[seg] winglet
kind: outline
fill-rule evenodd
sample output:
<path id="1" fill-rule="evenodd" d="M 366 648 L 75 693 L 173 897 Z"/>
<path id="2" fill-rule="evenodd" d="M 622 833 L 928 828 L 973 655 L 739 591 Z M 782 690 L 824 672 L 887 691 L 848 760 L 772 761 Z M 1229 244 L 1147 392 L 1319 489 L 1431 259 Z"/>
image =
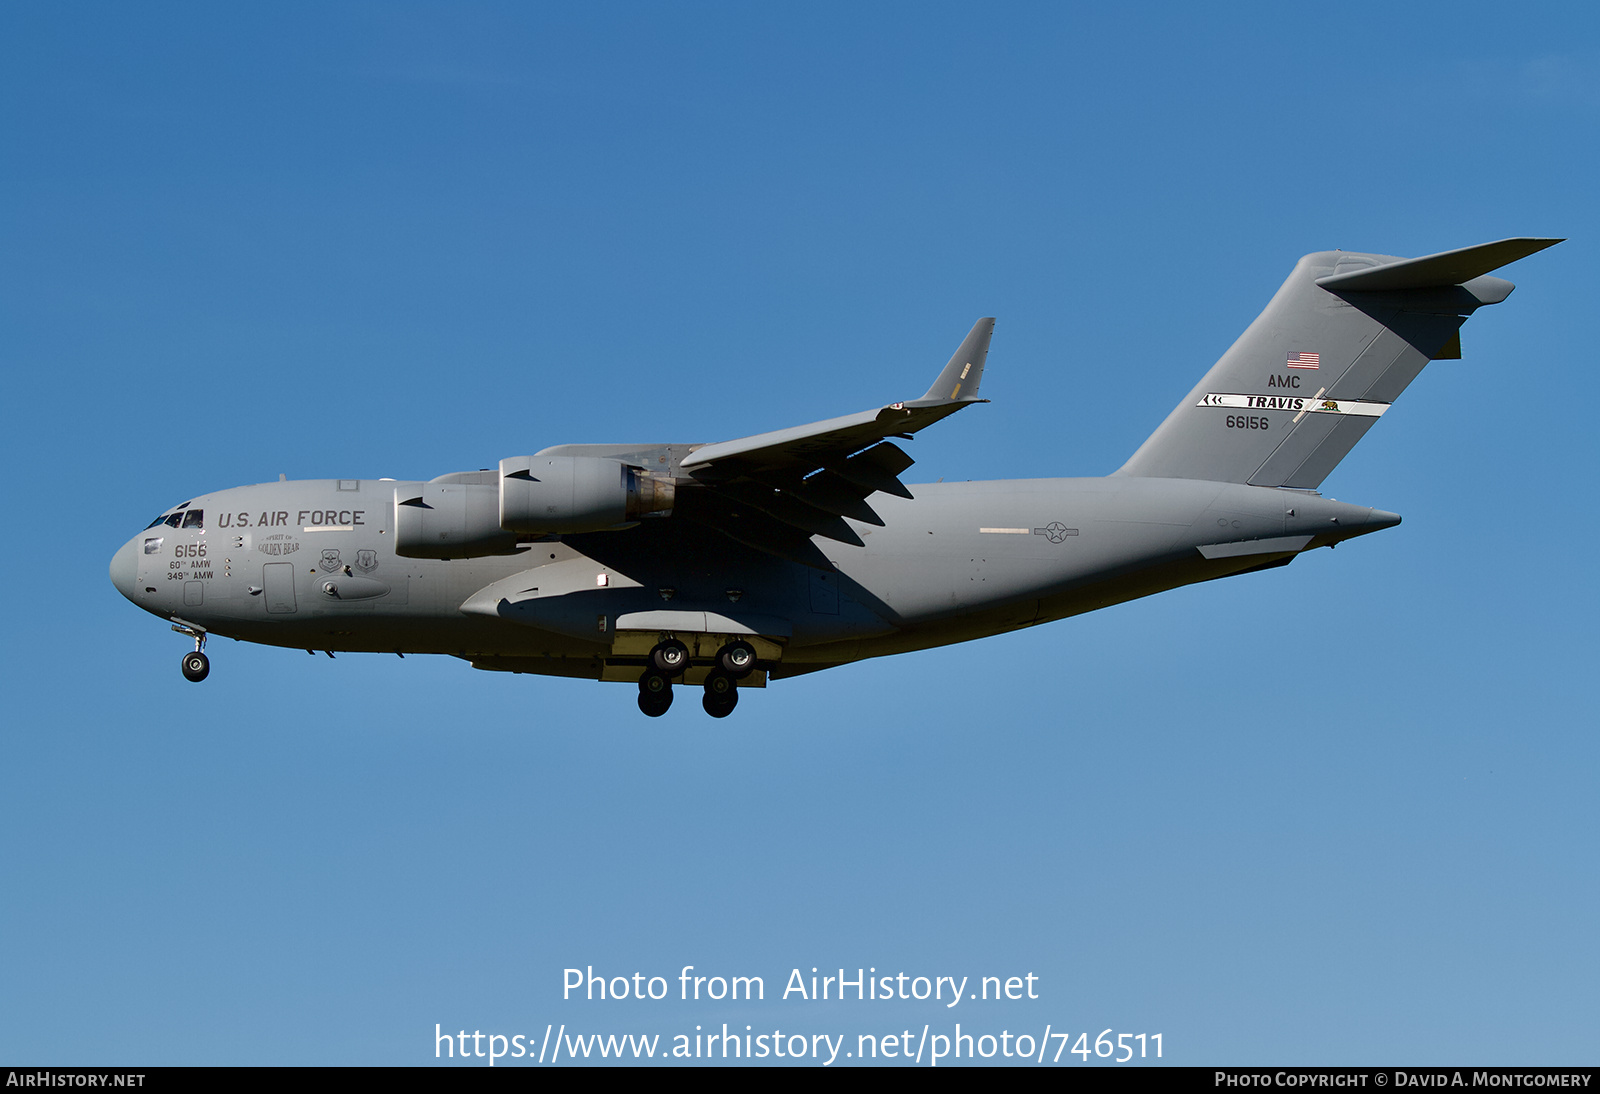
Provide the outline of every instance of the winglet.
<path id="1" fill-rule="evenodd" d="M 973 398 L 977 395 L 995 322 L 994 317 L 985 317 L 978 320 L 964 341 L 919 403 Z"/>

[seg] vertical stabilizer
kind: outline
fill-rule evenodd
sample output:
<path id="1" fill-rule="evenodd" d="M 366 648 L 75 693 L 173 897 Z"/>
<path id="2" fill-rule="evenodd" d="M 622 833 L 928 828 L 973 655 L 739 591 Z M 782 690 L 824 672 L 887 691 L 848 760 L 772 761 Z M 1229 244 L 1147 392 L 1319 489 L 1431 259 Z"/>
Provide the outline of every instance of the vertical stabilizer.
<path id="1" fill-rule="evenodd" d="M 1477 307 L 1503 301 L 1515 286 L 1487 272 L 1561 241 L 1520 237 L 1414 259 L 1339 251 L 1307 254 L 1260 315 L 1118 473 L 1146 477 L 1192 478 L 1275 487 L 1315 489 L 1431 359 L 1459 357 L 1459 328 Z"/>

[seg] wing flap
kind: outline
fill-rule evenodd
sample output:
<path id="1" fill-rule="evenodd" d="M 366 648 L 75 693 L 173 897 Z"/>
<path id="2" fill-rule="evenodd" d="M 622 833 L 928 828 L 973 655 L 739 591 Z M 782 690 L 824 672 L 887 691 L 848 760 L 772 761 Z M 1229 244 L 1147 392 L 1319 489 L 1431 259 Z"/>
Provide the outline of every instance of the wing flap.
<path id="1" fill-rule="evenodd" d="M 864 491 L 863 497 L 874 492 L 883 492 L 909 499 L 913 496 L 897 477 L 914 464 L 914 460 L 891 441 L 885 441 L 851 457 L 841 465 L 831 469 L 834 474 L 860 488 Z"/>
<path id="2" fill-rule="evenodd" d="M 864 499 L 872 490 L 865 491 L 856 484 L 829 470 L 825 470 L 807 479 L 794 495 L 806 504 L 837 516 L 847 517 L 880 527 L 885 523 Z"/>
<path id="3" fill-rule="evenodd" d="M 723 485 L 719 489 L 724 496 L 759 510 L 781 522 L 809 533 L 857 546 L 864 546 L 863 541 L 838 515 L 822 511 L 798 500 L 792 492 L 753 482 L 740 482 Z"/>
<path id="4" fill-rule="evenodd" d="M 738 543 L 764 553 L 812 568 L 827 571 L 833 566 L 824 553 L 812 542 L 811 533 L 779 520 L 754 507 L 737 502 L 719 489 L 695 487 L 678 492 L 674 519 L 683 519 L 719 533 Z"/>

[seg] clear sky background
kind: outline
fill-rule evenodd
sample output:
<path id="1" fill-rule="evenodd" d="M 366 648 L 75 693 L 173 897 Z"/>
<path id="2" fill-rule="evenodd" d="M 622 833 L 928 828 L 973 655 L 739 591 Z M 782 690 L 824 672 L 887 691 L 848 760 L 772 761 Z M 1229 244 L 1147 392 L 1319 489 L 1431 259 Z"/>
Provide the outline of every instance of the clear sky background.
<path id="1" fill-rule="evenodd" d="M 1042 1031 L 1161 1033 L 1168 1063 L 1590 1063 L 1600 1056 L 1596 633 L 1593 378 L 1600 109 L 1600 19 L 1592 5 L 389 4 L 7 4 L 0 8 L 0 319 L 8 505 L 0 775 L 0 1063 L 431 1063 L 436 1022 L 449 1031 L 693 1033 L 693 1027 L 840 1033 Z M 909 481 L 1107 474 L 1121 464 L 1265 304 L 1301 254 L 1330 247 L 1414 256 L 1515 235 L 1572 237 L 1504 272 L 1520 289 L 1464 327 L 1464 361 L 1434 363 L 1323 486 L 1324 494 L 1403 513 L 1405 524 L 1273 571 L 1190 588 L 1022 633 L 780 681 L 716 722 L 688 694 L 660 721 L 639 715 L 631 686 L 477 672 L 453 658 L 320 657 L 217 640 L 203 686 L 179 676 L 186 641 L 125 601 L 107 580 L 111 553 L 156 513 L 197 493 L 278 477 L 429 477 L 566 442 L 713 442 L 919 395 L 979 315 L 999 317 L 980 406 L 918 436 Z M 777 998 L 792 968 L 1038 978 L 1039 999 L 1006 1004 L 812 1003 Z M 761 1004 L 562 1002 L 562 968 L 764 976 Z"/>

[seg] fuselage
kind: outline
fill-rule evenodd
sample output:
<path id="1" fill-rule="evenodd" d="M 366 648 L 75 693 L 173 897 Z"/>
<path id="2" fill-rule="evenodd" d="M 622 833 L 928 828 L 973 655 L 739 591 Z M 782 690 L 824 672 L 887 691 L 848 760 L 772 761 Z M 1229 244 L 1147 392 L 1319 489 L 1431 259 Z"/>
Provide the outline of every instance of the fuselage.
<path id="1" fill-rule="evenodd" d="M 419 484 L 380 480 L 308 480 L 239 487 L 195 497 L 130 539 L 112 559 L 111 578 L 128 599 L 151 613 L 214 635 L 311 650 L 451 654 L 489 668 L 600 678 L 627 622 L 661 631 L 729 628 L 769 638 L 782 653 L 774 674 L 941 645 L 1034 625 L 1182 585 L 1290 561 L 1296 553 L 1399 523 L 1395 515 L 1333 501 L 1309 492 L 1200 481 L 1119 476 L 927 484 L 911 486 L 912 499 L 879 494 L 873 501 L 883 527 L 851 521 L 862 546 L 816 537 L 831 571 L 777 558 L 671 516 L 617 530 L 551 537 L 520 544 L 514 554 L 444 560 L 403 557 L 394 551 L 394 491 Z"/>

